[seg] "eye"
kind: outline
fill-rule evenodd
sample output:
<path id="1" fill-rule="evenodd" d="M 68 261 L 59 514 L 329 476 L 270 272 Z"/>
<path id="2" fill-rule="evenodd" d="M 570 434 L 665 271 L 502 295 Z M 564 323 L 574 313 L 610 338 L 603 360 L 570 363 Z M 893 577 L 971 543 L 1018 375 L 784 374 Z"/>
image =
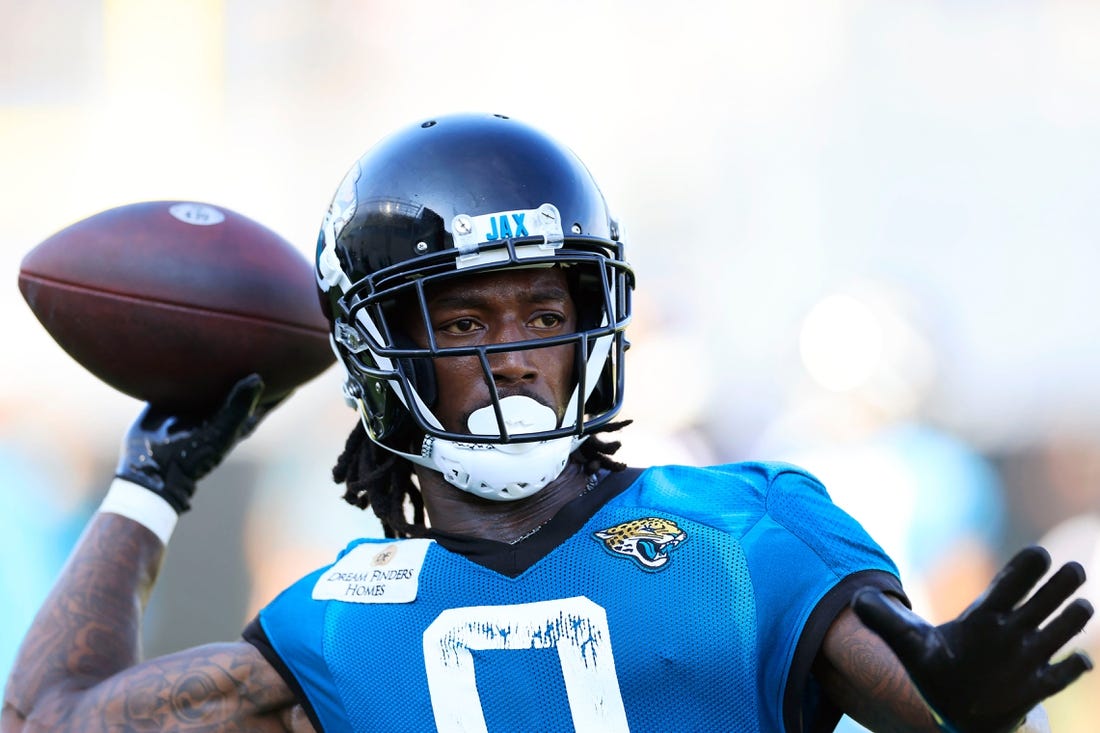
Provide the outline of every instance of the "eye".
<path id="1" fill-rule="evenodd" d="M 546 329 L 555 328 L 561 325 L 565 322 L 565 318 L 559 314 L 553 313 L 544 313 L 536 316 L 532 321 L 532 325 L 537 328 L 542 328 Z"/>
<path id="2" fill-rule="evenodd" d="M 442 325 L 439 329 L 440 330 L 450 334 L 456 334 L 458 335 L 471 333 L 478 329 L 478 324 L 473 318 L 459 318 Z"/>

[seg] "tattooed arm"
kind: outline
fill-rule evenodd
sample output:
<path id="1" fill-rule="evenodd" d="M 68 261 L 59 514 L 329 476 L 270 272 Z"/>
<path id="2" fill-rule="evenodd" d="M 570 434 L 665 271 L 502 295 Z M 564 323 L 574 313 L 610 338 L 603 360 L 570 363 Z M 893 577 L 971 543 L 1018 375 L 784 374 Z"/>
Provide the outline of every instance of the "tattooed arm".
<path id="1" fill-rule="evenodd" d="M 2 733 L 41 731 L 289 731 L 312 731 L 286 684 L 255 648 L 244 642 L 208 645 L 141 663 L 140 632 L 142 615 L 163 559 L 166 541 L 180 514 L 188 510 L 197 482 L 207 475 L 275 403 L 258 406 L 264 383 L 254 374 L 237 382 L 220 408 L 207 417 L 187 420 L 147 405 L 124 439 L 116 478 L 26 635 L 7 682 L 0 725 Z"/>
<path id="2" fill-rule="evenodd" d="M 164 546 L 147 528 L 118 515 L 100 513 L 93 519 L 31 627 L 17 657 L 5 691 L 0 729 L 5 733 L 29 733 L 33 731 L 175 731 L 312 731 L 283 680 L 252 646 L 244 642 L 212 644 L 140 663 L 140 618 L 163 557 Z"/>
<path id="3" fill-rule="evenodd" d="M 863 625 L 852 609 L 844 609 L 827 633 L 814 667 L 814 674 L 832 701 L 849 716 L 873 731 L 921 731 L 936 732 L 940 730 L 903 667 L 883 640 Z"/>

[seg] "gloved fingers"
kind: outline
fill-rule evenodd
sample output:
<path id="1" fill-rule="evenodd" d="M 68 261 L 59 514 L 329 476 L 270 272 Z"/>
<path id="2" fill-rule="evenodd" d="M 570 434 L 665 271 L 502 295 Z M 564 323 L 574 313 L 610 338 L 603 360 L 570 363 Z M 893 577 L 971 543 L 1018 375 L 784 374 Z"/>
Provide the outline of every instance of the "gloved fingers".
<path id="1" fill-rule="evenodd" d="M 1069 598 L 1086 581 L 1085 571 L 1079 563 L 1071 562 L 1064 565 L 1056 572 L 1014 614 L 1013 623 L 1022 628 L 1037 628 Z"/>
<path id="2" fill-rule="evenodd" d="M 257 404 L 251 414 L 246 420 L 240 433 L 240 437 L 246 437 L 251 434 L 262 420 L 271 412 L 285 401 L 293 392 L 289 392 L 273 400 L 265 400 L 261 399 Z"/>
<path id="3" fill-rule="evenodd" d="M 928 651 L 928 635 L 932 630 L 932 626 L 899 603 L 891 601 L 881 592 L 875 589 L 867 588 L 857 592 L 851 603 L 853 610 L 864 624 L 884 640 L 908 669 L 912 663 L 924 658 Z"/>
<path id="4" fill-rule="evenodd" d="M 1046 572 L 1051 562 L 1049 554 L 1044 548 L 1037 546 L 1029 546 L 1018 552 L 995 577 L 984 595 L 980 598 L 975 607 L 985 611 L 1008 613 L 1023 599 Z"/>
<path id="5" fill-rule="evenodd" d="M 1055 618 L 1036 634 L 1031 646 L 1029 653 L 1038 662 L 1044 662 L 1049 659 L 1075 636 L 1080 633 L 1093 614 L 1093 607 L 1086 599 L 1078 598 L 1071 603 Z"/>
<path id="6" fill-rule="evenodd" d="M 1056 694 L 1072 683 L 1085 672 L 1092 669 L 1092 662 L 1086 654 L 1079 652 L 1075 652 L 1066 658 L 1048 667 L 1038 674 L 1036 699 L 1042 699 Z"/>
<path id="7" fill-rule="evenodd" d="M 179 427 L 179 418 L 174 411 L 165 410 L 147 402 L 132 425 L 131 431 L 135 429 L 149 435 L 167 436 Z"/>
<path id="8" fill-rule="evenodd" d="M 256 409 L 264 388 L 263 379 L 257 374 L 250 374 L 237 382 L 230 391 L 222 405 L 210 420 L 208 427 L 213 433 L 231 440 L 241 432 Z"/>

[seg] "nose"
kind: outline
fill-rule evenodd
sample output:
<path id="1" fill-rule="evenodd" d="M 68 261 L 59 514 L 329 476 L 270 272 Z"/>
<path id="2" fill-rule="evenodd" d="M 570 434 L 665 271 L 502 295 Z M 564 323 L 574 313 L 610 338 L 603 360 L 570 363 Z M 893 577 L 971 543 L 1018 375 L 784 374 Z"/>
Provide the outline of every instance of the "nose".
<path id="1" fill-rule="evenodd" d="M 493 379 L 498 387 L 503 386 L 534 382 L 537 378 L 539 372 L 529 358 L 530 350 L 512 351 L 489 355 L 489 363 Z"/>
<path id="2" fill-rule="evenodd" d="M 499 386 L 534 382 L 538 376 L 538 370 L 534 359 L 535 350 L 525 349 L 488 354 L 488 360 L 493 380 Z M 519 326 L 513 323 L 504 325 L 495 332 L 492 342 L 498 344 L 512 343 L 529 338 Z"/>

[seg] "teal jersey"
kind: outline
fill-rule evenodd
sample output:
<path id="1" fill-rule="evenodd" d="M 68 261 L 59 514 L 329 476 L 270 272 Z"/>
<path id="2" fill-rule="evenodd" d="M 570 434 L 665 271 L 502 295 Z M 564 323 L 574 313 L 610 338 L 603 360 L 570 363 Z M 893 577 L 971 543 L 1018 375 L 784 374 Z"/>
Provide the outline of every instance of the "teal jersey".
<path id="1" fill-rule="evenodd" d="M 525 540 L 513 545 L 441 535 L 415 540 L 364 539 L 351 544 L 334 563 L 293 584 L 261 612 L 245 634 L 283 674 L 321 731 L 438 731 L 618 733 L 659 730 L 752 732 L 831 730 L 840 715 L 822 696 L 809 671 L 828 627 L 858 589 L 869 585 L 903 596 L 895 566 L 863 529 L 834 504 L 816 479 L 791 465 L 754 463 L 702 468 L 671 466 L 609 476 Z"/>

